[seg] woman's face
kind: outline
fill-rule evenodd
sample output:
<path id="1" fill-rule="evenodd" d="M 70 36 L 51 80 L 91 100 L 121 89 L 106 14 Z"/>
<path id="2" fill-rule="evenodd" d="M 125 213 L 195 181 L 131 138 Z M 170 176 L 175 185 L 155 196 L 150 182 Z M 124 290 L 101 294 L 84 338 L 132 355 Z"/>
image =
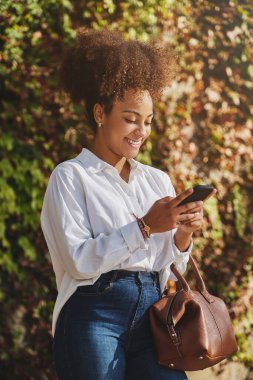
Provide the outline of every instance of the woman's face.
<path id="1" fill-rule="evenodd" d="M 151 128 L 151 123 L 153 115 L 153 103 L 150 95 L 148 91 L 142 91 L 126 90 L 124 100 L 115 102 L 111 111 L 108 115 L 103 112 L 100 119 L 103 125 L 98 130 L 97 136 L 100 146 L 104 154 L 111 157 L 120 158 L 124 157 L 128 159 L 136 157 L 141 146 L 150 134 Z"/>

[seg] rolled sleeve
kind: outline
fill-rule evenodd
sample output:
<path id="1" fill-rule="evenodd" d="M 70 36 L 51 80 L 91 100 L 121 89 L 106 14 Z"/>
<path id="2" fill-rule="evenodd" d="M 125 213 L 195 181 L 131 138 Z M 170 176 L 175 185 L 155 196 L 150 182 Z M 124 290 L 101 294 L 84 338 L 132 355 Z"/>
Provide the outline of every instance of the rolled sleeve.
<path id="1" fill-rule="evenodd" d="M 134 221 L 120 228 L 120 230 L 130 252 L 133 253 L 139 248 L 144 249 L 148 249 L 149 244 L 148 243 L 144 238 L 142 234 L 138 225 L 137 221 Z"/>
<path id="2" fill-rule="evenodd" d="M 173 235 L 172 243 L 172 247 L 176 263 L 179 263 L 186 260 L 187 261 L 189 260 L 189 256 L 192 250 L 193 246 L 193 240 L 191 240 L 191 242 L 187 250 L 183 252 L 179 250 L 179 249 L 176 245 L 175 240 Z"/>
<path id="3" fill-rule="evenodd" d="M 191 239 L 191 242 L 187 250 L 183 252 L 179 250 L 177 246 L 176 245 L 174 237 L 175 236 L 175 232 L 174 230 L 172 241 L 172 247 L 174 258 L 174 263 L 179 272 L 182 274 L 186 271 L 188 260 L 189 262 L 189 257 L 192 251 L 193 246 L 193 242 Z M 174 274 L 170 271 L 170 273 L 169 278 L 173 280 L 173 281 L 177 281 L 177 279 Z"/>

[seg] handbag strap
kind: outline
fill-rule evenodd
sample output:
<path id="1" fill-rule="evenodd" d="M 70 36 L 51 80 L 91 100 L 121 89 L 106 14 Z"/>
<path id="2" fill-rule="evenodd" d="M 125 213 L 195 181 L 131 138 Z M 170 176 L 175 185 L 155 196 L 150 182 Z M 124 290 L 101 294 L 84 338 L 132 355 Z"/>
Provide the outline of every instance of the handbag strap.
<path id="1" fill-rule="evenodd" d="M 200 293 L 204 296 L 206 300 L 210 303 L 214 302 L 214 301 L 213 297 L 209 294 L 206 288 L 205 284 L 201 275 L 199 271 L 195 260 L 194 260 L 192 256 L 189 257 L 189 262 L 193 270 L 193 273 L 196 280 L 196 286 Z M 190 291 L 191 289 L 187 281 L 186 280 L 180 273 L 177 269 L 174 263 L 170 266 L 172 271 L 176 277 L 181 288 L 182 289 L 186 291 Z"/>

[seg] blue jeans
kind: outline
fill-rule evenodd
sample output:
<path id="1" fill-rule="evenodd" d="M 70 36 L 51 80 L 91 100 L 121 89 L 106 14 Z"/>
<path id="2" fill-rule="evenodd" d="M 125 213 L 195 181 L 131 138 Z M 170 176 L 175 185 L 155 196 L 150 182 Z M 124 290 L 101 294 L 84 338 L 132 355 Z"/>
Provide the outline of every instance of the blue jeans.
<path id="1" fill-rule="evenodd" d="M 148 310 L 150 306 L 160 298 L 161 294 L 159 286 L 158 276 L 157 272 L 134 272 L 118 270 L 101 275 L 94 285 L 79 287 L 66 303 L 62 309 L 57 322 L 53 345 L 54 359 L 59 380 L 184 380 L 188 378 L 184 372 L 166 368 L 157 364 L 149 323 Z"/>

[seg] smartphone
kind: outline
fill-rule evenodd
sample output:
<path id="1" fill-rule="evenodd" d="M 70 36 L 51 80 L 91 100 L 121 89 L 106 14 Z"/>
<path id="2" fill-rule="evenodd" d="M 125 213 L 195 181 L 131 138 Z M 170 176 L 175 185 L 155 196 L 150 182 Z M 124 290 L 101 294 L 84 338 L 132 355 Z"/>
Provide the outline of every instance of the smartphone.
<path id="1" fill-rule="evenodd" d="M 180 206 L 190 202 L 201 201 L 205 200 L 212 192 L 214 189 L 214 187 L 210 185 L 198 185 L 193 188 L 194 192 L 191 194 L 181 202 L 178 206 Z"/>

